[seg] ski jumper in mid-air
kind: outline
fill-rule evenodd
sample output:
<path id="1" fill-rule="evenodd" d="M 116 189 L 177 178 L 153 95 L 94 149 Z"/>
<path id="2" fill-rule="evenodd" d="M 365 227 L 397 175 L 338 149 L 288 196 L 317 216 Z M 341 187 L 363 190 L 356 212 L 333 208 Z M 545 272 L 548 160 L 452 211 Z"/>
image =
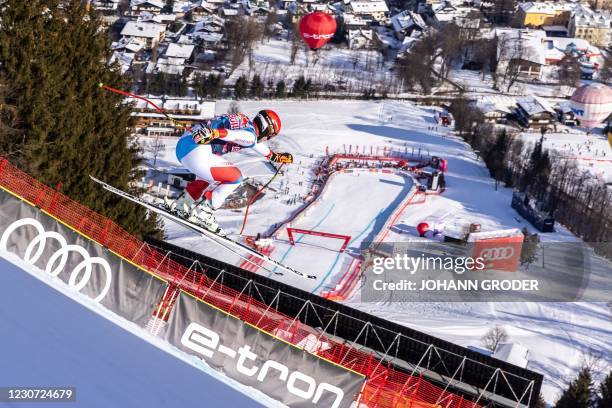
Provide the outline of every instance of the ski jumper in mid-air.
<path id="1" fill-rule="evenodd" d="M 243 182 L 243 176 L 239 168 L 224 158 L 224 154 L 250 148 L 272 162 L 281 163 L 293 163 L 293 156 L 288 153 L 274 153 L 265 142 L 277 135 L 282 127 L 279 116 L 271 110 L 262 110 L 251 120 L 243 113 L 223 115 L 194 126 L 183 134 L 176 145 L 176 156 L 183 166 L 196 175 L 196 180 L 189 183 L 176 200 L 166 199 L 165 203 L 169 210 L 194 223 L 217 233 L 222 232 L 213 215 L 214 210 L 222 206 L 225 200 Z"/>

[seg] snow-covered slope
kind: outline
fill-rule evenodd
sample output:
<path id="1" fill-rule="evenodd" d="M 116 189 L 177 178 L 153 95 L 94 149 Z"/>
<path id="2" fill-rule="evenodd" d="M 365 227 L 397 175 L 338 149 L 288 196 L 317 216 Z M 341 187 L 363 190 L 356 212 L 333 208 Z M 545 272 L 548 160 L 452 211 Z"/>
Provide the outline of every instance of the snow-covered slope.
<path id="1" fill-rule="evenodd" d="M 200 360 L 182 353 L 134 324 L 119 317 L 72 290 L 57 278 L 50 278 L 41 271 L 33 268 L 11 254 L 0 254 L 0 385 L 21 387 L 52 386 L 76 387 L 76 401 L 63 406 L 91 408 L 100 407 L 191 407 L 214 406 L 237 407 L 282 406 L 259 392 L 241 385 L 208 367 Z"/>

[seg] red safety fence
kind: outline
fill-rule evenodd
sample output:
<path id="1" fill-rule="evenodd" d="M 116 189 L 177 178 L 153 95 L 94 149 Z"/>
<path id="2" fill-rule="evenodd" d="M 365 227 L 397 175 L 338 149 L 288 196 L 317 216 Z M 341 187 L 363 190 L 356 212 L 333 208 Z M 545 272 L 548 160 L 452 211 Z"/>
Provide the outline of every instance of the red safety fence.
<path id="1" fill-rule="evenodd" d="M 133 263 L 167 281 L 172 288 L 168 293 L 181 289 L 226 312 L 254 325 L 267 332 L 321 357 L 364 375 L 367 379 L 359 403 L 372 407 L 433 408 L 476 408 L 480 407 L 425 380 L 418 373 L 413 376 L 393 369 L 390 364 L 358 349 L 358 345 L 337 341 L 295 319 L 277 312 L 274 308 L 250 297 L 245 290 L 241 293 L 207 277 L 202 271 L 186 267 L 170 259 L 167 254 L 162 253 L 128 233 L 114 222 L 63 195 L 56 190 L 41 183 L 18 169 L 0 156 L 0 187 L 33 204 L 83 235 L 99 243 Z M 166 295 L 161 301 L 161 309 L 166 309 L 175 297 Z"/>

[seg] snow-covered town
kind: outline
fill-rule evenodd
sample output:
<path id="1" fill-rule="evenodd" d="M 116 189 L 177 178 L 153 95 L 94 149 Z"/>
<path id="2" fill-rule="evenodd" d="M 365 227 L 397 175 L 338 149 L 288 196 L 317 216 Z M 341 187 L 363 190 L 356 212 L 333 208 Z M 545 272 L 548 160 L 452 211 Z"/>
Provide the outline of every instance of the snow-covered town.
<path id="1" fill-rule="evenodd" d="M 228 406 L 388 408 L 607 408 L 612 406 L 612 57 L 612 0 L 31 0 L 0 0 L 0 339 L 0 402 L 66 400 L 77 406 Z M 97 375 L 86 375 L 93 364 Z"/>

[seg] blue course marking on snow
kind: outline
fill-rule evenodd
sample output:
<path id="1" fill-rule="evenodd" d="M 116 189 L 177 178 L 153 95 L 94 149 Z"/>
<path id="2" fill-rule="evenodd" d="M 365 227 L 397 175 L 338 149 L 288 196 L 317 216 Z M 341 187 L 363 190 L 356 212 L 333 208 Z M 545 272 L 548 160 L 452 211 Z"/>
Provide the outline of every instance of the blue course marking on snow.
<path id="1" fill-rule="evenodd" d="M 310 293 L 315 293 L 322 285 L 332 272 L 334 269 L 340 257 L 341 253 L 339 251 L 332 265 L 319 282 L 319 283 Z M 353 243 L 357 240 L 368 231 L 377 219 L 383 212 L 385 210 L 381 210 L 370 222 L 358 235 L 351 239 L 347 245 L 347 247 Z"/>
<path id="2" fill-rule="evenodd" d="M 335 203 L 330 207 L 329 211 L 310 229 L 314 229 L 317 228 L 320 224 L 324 222 L 325 220 L 330 214 L 334 208 L 335 207 Z M 287 256 L 288 256 L 289 252 L 291 252 L 294 247 L 295 246 L 291 245 L 289 247 L 278 262 L 283 263 Z M 301 234 L 299 238 L 296 239 L 295 243 L 301 242 L 301 241 L 305 234 Z M 276 272 L 277 267 L 275 266 L 272 271 L 268 274 L 268 277 L 271 277 L 274 272 L 275 270 Z"/>

